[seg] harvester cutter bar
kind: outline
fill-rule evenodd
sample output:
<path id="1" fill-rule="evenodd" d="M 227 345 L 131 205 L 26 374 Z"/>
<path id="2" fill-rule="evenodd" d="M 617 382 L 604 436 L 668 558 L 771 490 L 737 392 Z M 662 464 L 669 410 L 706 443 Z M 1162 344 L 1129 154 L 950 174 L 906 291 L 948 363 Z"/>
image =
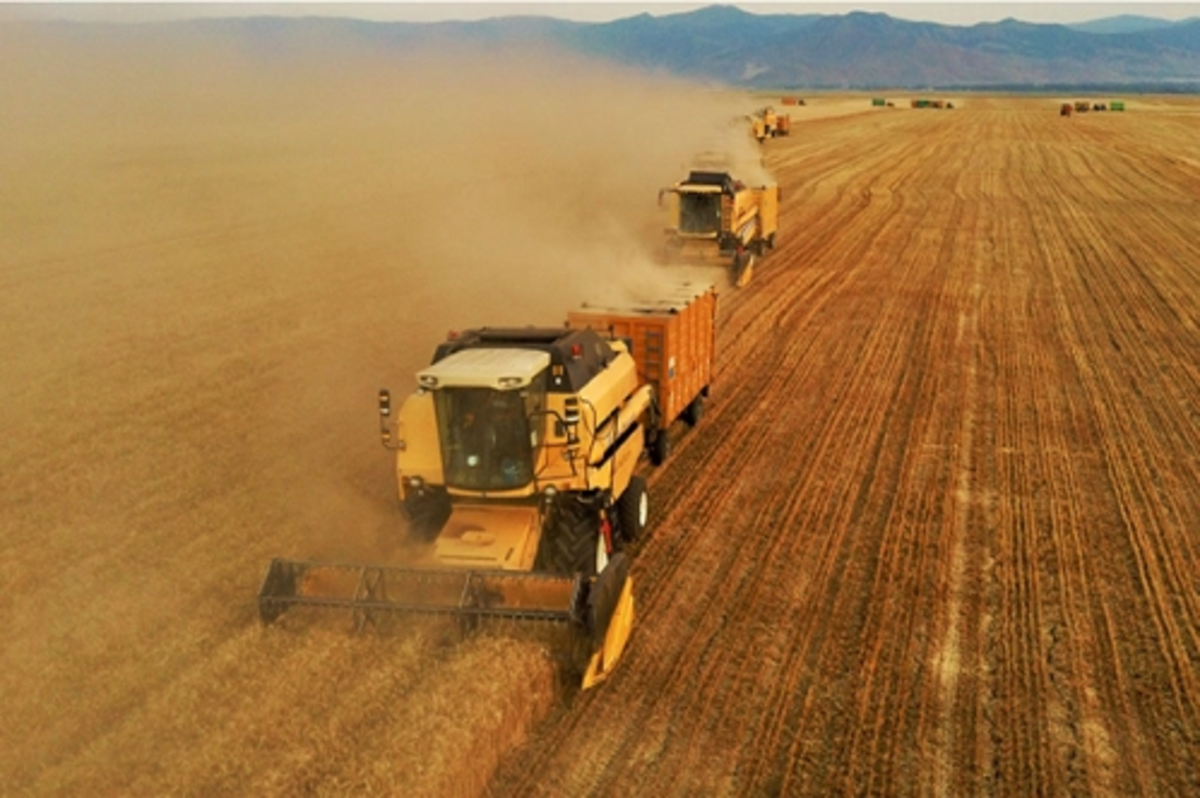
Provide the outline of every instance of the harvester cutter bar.
<path id="1" fill-rule="evenodd" d="M 293 606 L 301 606 L 352 610 L 360 628 L 377 612 L 451 616 L 469 620 L 487 618 L 583 624 L 588 581 L 585 577 L 489 570 L 426 569 L 359 564 L 298 561 L 276 558 L 271 561 L 258 594 L 260 618 L 269 624 Z"/>

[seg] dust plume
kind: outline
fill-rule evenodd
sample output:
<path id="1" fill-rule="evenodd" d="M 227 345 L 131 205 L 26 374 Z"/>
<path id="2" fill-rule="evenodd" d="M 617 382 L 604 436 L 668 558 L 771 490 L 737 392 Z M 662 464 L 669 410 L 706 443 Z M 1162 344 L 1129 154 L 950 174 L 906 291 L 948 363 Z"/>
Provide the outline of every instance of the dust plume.
<path id="1" fill-rule="evenodd" d="M 530 50 L 397 55 L 303 26 L 289 39 L 264 22 L 258 38 L 238 39 L 222 26 L 66 26 L 45 30 L 0 26 L 0 105 L 6 112 L 0 159 L 5 196 L 0 206 L 0 404 L 0 471 L 0 616 L 8 644 L 0 656 L 0 792 L 122 792 L 169 761 L 168 786 L 190 789 L 188 762 L 200 763 L 231 713 L 272 724 L 271 708 L 237 692 L 241 679 L 205 681 L 205 658 L 223 659 L 244 676 L 276 672 L 269 645 L 311 661 L 318 677 L 346 678 L 327 661 L 328 645 L 259 630 L 254 596 L 271 556 L 387 562 L 403 557 L 392 456 L 379 443 L 376 391 L 386 385 L 401 399 L 447 330 L 482 325 L 561 325 L 571 307 L 612 287 L 664 280 L 649 256 L 661 233 L 656 191 L 683 177 L 694 154 L 727 137 L 736 147 L 744 131 L 727 123 L 742 110 L 743 98 L 712 89 Z M 201 690 L 220 693 L 191 707 L 196 667 Z M 345 642 L 348 659 L 363 644 Z"/>

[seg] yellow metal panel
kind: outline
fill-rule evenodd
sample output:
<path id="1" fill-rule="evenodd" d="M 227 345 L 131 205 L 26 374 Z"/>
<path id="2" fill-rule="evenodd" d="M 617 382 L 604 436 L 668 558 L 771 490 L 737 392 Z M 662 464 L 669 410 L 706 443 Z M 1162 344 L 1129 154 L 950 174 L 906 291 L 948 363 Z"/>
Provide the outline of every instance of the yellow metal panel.
<path id="1" fill-rule="evenodd" d="M 406 399 L 399 411 L 397 425 L 397 445 L 401 447 L 397 452 L 396 464 L 397 476 L 419 477 L 427 483 L 440 485 L 444 483 L 441 451 L 432 394 L 423 390 L 419 390 Z"/>
<path id="2" fill-rule="evenodd" d="M 532 570 L 540 536 L 540 515 L 537 506 L 473 505 L 456 503 L 435 544 L 435 557 L 439 566 L 453 568 L 509 570 L 526 571 Z"/>

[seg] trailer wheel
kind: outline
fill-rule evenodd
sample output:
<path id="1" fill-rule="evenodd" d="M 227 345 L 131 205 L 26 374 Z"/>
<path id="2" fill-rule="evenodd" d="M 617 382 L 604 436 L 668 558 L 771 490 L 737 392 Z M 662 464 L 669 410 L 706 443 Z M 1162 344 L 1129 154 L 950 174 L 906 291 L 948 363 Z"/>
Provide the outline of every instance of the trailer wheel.
<path id="1" fill-rule="evenodd" d="M 691 427 L 695 427 L 703 416 L 704 410 L 704 397 L 702 394 L 696 396 L 693 400 L 684 410 L 682 415 L 686 423 Z"/>
<path id="2" fill-rule="evenodd" d="M 630 543 L 640 538 L 644 532 L 648 519 L 649 503 L 645 480 L 638 476 L 633 476 L 625 491 L 617 501 L 617 515 L 620 533 L 624 543 Z"/>
<path id="3" fill-rule="evenodd" d="M 600 535 L 600 519 L 598 510 L 581 501 L 577 497 L 565 496 L 555 503 L 546 522 L 536 558 L 535 569 L 540 572 L 566 574 L 582 573 L 587 576 L 594 576 L 597 572 L 598 546 L 597 539 Z"/>
<path id="4" fill-rule="evenodd" d="M 662 465 L 670 456 L 672 448 L 669 437 L 666 429 L 658 429 L 650 447 L 651 461 L 655 466 Z"/>

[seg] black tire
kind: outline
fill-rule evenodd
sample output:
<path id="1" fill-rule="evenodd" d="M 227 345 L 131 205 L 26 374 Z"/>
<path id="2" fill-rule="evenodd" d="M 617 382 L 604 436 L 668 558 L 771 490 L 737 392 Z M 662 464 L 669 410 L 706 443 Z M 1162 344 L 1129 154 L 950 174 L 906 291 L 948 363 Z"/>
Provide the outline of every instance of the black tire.
<path id="1" fill-rule="evenodd" d="M 616 509 L 619 537 L 623 543 L 631 543 L 639 539 L 644 532 L 648 515 L 648 497 L 645 480 L 641 477 L 634 475 L 625 491 L 618 499 Z"/>
<path id="2" fill-rule="evenodd" d="M 442 487 L 431 487 L 409 494 L 403 502 L 402 507 L 408 522 L 410 536 L 422 542 L 430 542 L 435 539 L 450 516 L 451 508 L 448 493 Z"/>
<path id="3" fill-rule="evenodd" d="M 682 414 L 683 419 L 689 426 L 694 428 L 699 422 L 703 416 L 704 412 L 704 395 L 701 394 L 696 396 L 688 406 L 684 410 Z"/>
<path id="4" fill-rule="evenodd" d="M 672 448 L 670 440 L 666 429 L 658 429 L 651 443 L 650 450 L 651 462 L 656 466 L 660 466 L 669 458 Z"/>
<path id="5" fill-rule="evenodd" d="M 629 577 L 630 563 L 626 553 L 618 552 L 611 557 L 607 566 L 593 584 L 588 597 L 587 619 L 593 650 L 598 650 L 604 643 L 608 628 L 626 582 Z"/>
<path id="6" fill-rule="evenodd" d="M 540 572 L 568 575 L 579 573 L 589 576 L 596 575 L 596 558 L 598 537 L 600 533 L 600 519 L 599 510 L 577 496 L 568 494 L 559 497 L 547 517 L 536 559 L 535 569 Z"/>

